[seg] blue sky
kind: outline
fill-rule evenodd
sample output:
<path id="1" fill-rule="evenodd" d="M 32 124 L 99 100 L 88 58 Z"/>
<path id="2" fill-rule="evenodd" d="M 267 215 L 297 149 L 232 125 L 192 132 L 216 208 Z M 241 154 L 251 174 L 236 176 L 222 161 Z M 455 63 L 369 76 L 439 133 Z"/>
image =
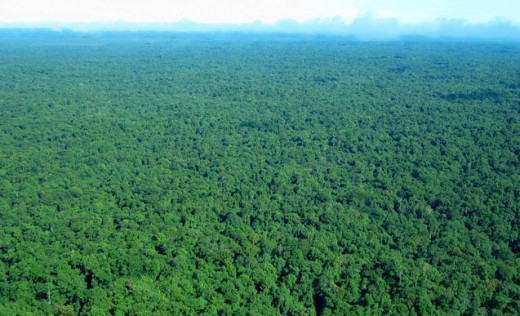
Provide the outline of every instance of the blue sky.
<path id="1" fill-rule="evenodd" d="M 199 23 L 217 25 L 260 23 L 275 29 L 285 26 L 307 30 L 315 28 L 326 31 L 337 30 L 344 26 L 354 26 L 360 29 L 377 29 L 392 33 L 401 33 L 413 26 L 417 29 L 430 32 L 443 29 L 447 25 L 455 26 L 463 33 L 465 28 L 485 25 L 490 33 L 498 27 L 508 27 L 514 32 L 518 31 L 520 26 L 520 0 L 325 0 L 92 0 L 0 0 L 0 26 L 56 26 L 72 28 L 99 23 L 106 25 L 128 25 L 128 21 L 144 24 L 171 23 L 175 28 L 184 23 L 172 23 L 187 20 Z M 284 24 L 279 21 L 292 21 Z"/>

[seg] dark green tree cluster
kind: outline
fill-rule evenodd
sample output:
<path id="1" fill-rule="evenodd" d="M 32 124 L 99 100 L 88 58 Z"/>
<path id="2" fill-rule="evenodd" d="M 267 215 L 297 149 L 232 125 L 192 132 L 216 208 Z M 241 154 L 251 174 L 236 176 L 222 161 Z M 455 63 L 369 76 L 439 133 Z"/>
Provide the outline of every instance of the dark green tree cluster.
<path id="1" fill-rule="evenodd" d="M 0 35 L 0 315 L 187 315 L 196 314 L 225 315 L 376 315 L 381 314 L 416 315 L 514 315 L 520 313 L 519 237 L 520 191 L 520 45 L 511 43 L 422 41 L 360 42 L 339 38 L 269 35 L 138 33 L 96 34 L 2 31 Z"/>

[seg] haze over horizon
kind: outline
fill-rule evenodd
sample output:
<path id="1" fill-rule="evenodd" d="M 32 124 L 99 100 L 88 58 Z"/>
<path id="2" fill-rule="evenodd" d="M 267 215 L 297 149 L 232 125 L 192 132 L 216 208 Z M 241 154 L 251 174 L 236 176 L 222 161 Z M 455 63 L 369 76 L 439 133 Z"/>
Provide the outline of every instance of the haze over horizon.
<path id="1" fill-rule="evenodd" d="M 390 2 L 382 0 L 343 1 L 339 0 L 324 0 L 320 1 L 304 0 L 265 0 L 261 1 L 245 0 L 240 1 L 232 0 L 194 0 L 189 2 L 158 0 L 114 0 L 110 1 L 98 0 L 83 1 L 79 0 L 3 0 L 0 4 L 0 28 L 23 27 L 38 27 L 84 31 L 95 30 L 154 30 L 189 31 L 232 31 L 318 33 L 357 35 L 372 37 L 397 37 L 401 35 L 462 36 L 512 38 L 520 38 L 520 7 L 515 0 L 498 0 L 494 1 L 478 0 L 461 0 L 454 3 L 448 0 L 428 1 L 397 0 Z"/>

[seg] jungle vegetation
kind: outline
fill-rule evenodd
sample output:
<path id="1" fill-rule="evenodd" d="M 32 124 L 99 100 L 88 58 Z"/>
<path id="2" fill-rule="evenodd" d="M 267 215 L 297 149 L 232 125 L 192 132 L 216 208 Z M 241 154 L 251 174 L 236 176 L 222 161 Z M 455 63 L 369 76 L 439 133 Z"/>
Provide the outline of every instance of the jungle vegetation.
<path id="1" fill-rule="evenodd" d="M 0 315 L 278 315 L 443 315 L 514 315 L 520 313 L 519 237 L 520 183 L 520 44 L 510 43 L 408 39 L 397 41 L 363 42 L 345 38 L 288 35 L 24 32 L 0 31 Z"/>

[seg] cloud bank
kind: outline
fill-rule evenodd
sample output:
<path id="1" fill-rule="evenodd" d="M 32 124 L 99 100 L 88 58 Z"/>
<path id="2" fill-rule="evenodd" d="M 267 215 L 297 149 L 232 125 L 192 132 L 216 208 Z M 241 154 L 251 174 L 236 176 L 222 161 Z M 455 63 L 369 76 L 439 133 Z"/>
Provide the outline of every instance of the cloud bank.
<path id="1" fill-rule="evenodd" d="M 392 40 L 407 37 L 449 38 L 463 38 L 489 40 L 509 40 L 520 41 L 520 26 L 505 19 L 496 19 L 489 22 L 476 24 L 457 19 L 438 19 L 433 21 L 414 24 L 407 24 L 393 18 L 383 18 L 368 14 L 348 22 L 339 17 L 329 18 L 312 19 L 301 22 L 288 19 L 269 24 L 258 21 L 253 23 L 233 24 L 219 24 L 199 23 L 185 19 L 174 22 L 128 22 L 124 21 L 108 22 L 82 22 L 26 23 L 22 25 L 13 24 L 0 24 L 0 28 L 48 28 L 56 30 L 66 30 L 83 32 L 96 31 L 150 31 L 173 32 L 226 32 L 259 33 L 274 33 L 345 36 L 368 40 Z"/>

